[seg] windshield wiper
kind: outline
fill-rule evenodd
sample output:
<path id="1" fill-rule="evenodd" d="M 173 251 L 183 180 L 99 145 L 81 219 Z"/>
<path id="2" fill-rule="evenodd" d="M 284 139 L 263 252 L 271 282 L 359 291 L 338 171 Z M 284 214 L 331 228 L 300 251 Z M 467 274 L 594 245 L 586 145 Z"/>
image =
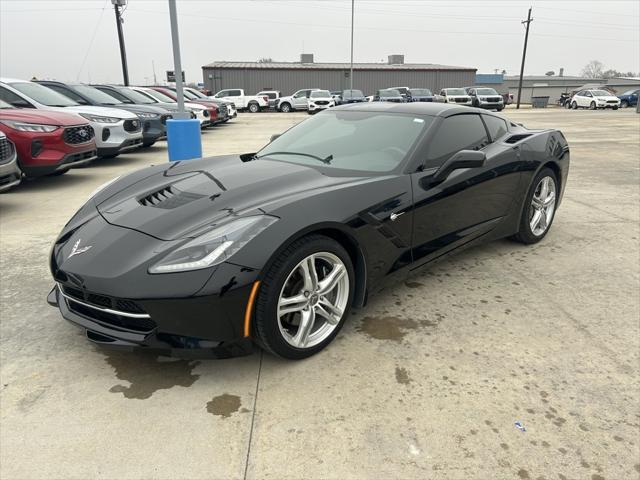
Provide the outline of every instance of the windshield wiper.
<path id="1" fill-rule="evenodd" d="M 333 159 L 333 155 L 329 155 L 325 158 L 320 157 L 312 154 L 297 152 L 288 152 L 282 151 L 284 152 L 272 152 L 257 156 L 254 157 L 257 159 L 271 155 L 292 155 L 305 156 L 319 161 L 325 164 L 330 164 Z"/>

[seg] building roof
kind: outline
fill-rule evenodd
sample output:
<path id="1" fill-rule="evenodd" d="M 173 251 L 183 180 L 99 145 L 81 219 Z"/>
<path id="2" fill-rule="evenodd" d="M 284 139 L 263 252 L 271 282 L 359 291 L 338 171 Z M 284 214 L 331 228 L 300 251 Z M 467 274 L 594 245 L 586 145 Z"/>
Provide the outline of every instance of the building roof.
<path id="1" fill-rule="evenodd" d="M 267 62 L 263 63 L 255 62 L 238 62 L 218 61 L 203 66 L 202 68 L 233 69 L 285 69 L 308 70 L 345 70 L 350 68 L 350 63 L 320 63 L 316 62 L 312 63 L 288 62 Z M 397 64 L 375 63 L 353 63 L 354 70 L 405 70 L 428 71 L 447 71 L 451 70 L 462 71 L 470 71 L 475 72 L 477 68 L 425 63 L 424 64 L 410 63 Z"/>

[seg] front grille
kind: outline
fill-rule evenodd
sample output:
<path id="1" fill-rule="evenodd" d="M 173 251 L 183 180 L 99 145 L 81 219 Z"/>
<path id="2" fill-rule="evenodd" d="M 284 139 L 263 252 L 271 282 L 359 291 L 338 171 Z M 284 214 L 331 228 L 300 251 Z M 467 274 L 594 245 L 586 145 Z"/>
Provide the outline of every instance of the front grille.
<path id="1" fill-rule="evenodd" d="M 167 186 L 140 199 L 139 203 L 144 206 L 168 209 L 173 209 L 182 206 L 206 196 L 204 195 L 181 191 L 172 186 Z"/>
<path id="2" fill-rule="evenodd" d="M 15 149 L 13 143 L 6 138 L 0 138 L 0 164 L 9 163 L 13 157 Z"/>
<path id="3" fill-rule="evenodd" d="M 226 106 L 224 105 L 220 105 L 219 108 L 219 112 L 221 117 L 225 117 L 228 116 L 228 110 Z"/>
<path id="4" fill-rule="evenodd" d="M 610 104 L 616 104 L 619 102 L 616 100 L 608 100 L 607 103 Z"/>
<path id="5" fill-rule="evenodd" d="M 61 284 L 62 291 L 67 297 L 67 304 L 72 311 L 86 317 L 111 326 L 144 333 L 149 332 L 156 328 L 156 323 L 149 318 L 141 317 L 132 317 L 123 314 L 134 314 L 143 315 L 147 312 L 136 302 L 132 300 L 116 298 L 86 291 L 86 290 Z M 101 309 L 108 309 L 112 311 L 99 310 Z"/>
<path id="6" fill-rule="evenodd" d="M 141 130 L 141 125 L 140 120 L 136 119 L 134 120 L 125 120 L 124 125 L 124 130 L 128 132 L 136 132 Z"/>
<path id="7" fill-rule="evenodd" d="M 316 105 L 328 105 L 329 103 L 329 101 L 326 101 L 322 100 L 320 101 L 315 101 Z"/>
<path id="8" fill-rule="evenodd" d="M 94 138 L 95 134 L 94 129 L 89 125 L 81 125 L 83 126 L 68 127 L 64 129 L 63 135 L 63 139 L 65 143 L 70 144 L 78 144 L 85 143 L 90 141 Z"/>
<path id="9" fill-rule="evenodd" d="M 166 125 L 167 120 L 172 118 L 171 115 L 167 114 L 163 115 L 162 115 L 160 120 L 163 125 Z"/>
<path id="10" fill-rule="evenodd" d="M 487 102 L 491 102 L 495 103 L 499 102 L 499 99 L 497 98 L 487 98 L 486 100 Z"/>
<path id="11" fill-rule="evenodd" d="M 455 102 L 458 103 L 464 103 L 468 102 L 468 99 L 464 98 L 455 98 Z"/>

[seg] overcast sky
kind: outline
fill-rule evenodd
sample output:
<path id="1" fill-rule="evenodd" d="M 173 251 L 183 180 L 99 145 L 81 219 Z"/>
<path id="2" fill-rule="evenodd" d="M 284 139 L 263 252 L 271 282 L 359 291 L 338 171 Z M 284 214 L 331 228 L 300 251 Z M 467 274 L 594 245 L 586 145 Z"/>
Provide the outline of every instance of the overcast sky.
<path id="1" fill-rule="evenodd" d="M 578 75 L 587 62 L 596 59 L 619 71 L 640 71 L 640 1 L 563 1 L 559 0 L 533 1 L 504 0 L 498 1 L 355 0 L 355 62 L 385 62 L 388 54 L 404 54 L 406 63 L 437 63 L 478 68 L 478 73 L 493 73 L 496 68 L 514 76 L 519 73 L 524 31 L 521 21 L 526 18 L 529 5 L 533 10 L 525 74 L 541 74 L 564 67 L 566 75 Z M 300 52 L 313 53 L 317 62 L 349 61 L 351 0 L 226 0 L 177 0 L 183 64 L 188 81 L 202 81 L 201 66 L 217 60 L 255 61 L 263 56 L 278 61 L 298 61 Z M 121 82 L 122 78 L 114 13 L 111 0 L 0 0 L 0 76 L 23 78 L 47 78 L 65 81 Z M 129 0 L 124 16 L 124 27 L 131 83 L 153 83 L 153 60 L 159 82 L 167 69 L 173 69 L 167 0 Z"/>

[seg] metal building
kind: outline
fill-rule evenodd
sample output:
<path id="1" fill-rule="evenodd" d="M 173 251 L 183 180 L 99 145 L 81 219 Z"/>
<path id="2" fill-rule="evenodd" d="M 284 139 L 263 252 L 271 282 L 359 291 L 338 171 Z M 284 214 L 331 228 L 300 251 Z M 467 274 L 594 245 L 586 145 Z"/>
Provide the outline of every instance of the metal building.
<path id="1" fill-rule="evenodd" d="M 350 63 L 314 63 L 312 54 L 304 54 L 299 62 L 215 62 L 202 67 L 204 86 L 214 93 L 222 89 L 241 88 L 251 94 L 270 89 L 281 91 L 284 96 L 304 88 L 319 88 L 331 90 L 343 90 L 349 88 Z M 353 63 L 353 88 L 361 90 L 367 95 L 373 94 L 376 90 L 394 86 L 401 86 L 429 88 L 434 92 L 446 87 L 461 87 L 473 85 L 475 80 L 476 68 L 430 64 L 405 64 L 403 55 L 390 55 L 388 63 Z"/>

